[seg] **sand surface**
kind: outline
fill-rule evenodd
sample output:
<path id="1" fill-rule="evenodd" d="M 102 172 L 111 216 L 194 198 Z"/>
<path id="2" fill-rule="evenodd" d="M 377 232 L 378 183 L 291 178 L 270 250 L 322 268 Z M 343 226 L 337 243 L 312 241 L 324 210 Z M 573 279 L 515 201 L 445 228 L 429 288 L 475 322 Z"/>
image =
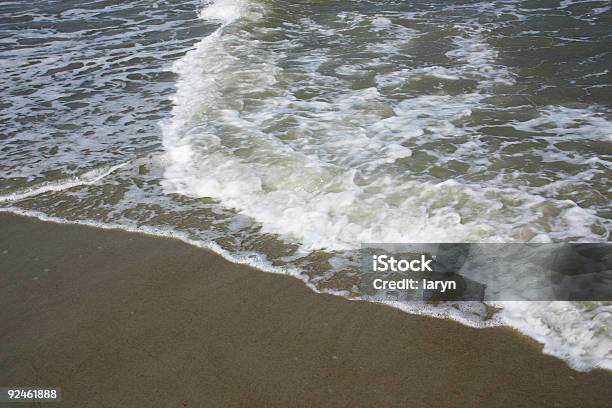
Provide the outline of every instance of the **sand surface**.
<path id="1" fill-rule="evenodd" d="M 568 368 L 563 361 L 541 354 L 537 344 L 507 328 L 473 329 L 448 321 L 410 315 L 384 306 L 313 293 L 295 278 L 265 273 L 228 262 L 212 253 L 177 241 L 130 233 L 48 223 L 0 213 L 0 386 L 61 386 L 63 393 L 62 404 L 17 404 L 13 406 L 118 407 L 285 407 L 289 406 L 330 407 L 340 406 L 485 407 L 605 407 L 612 402 L 612 373 L 603 371 L 580 373 Z"/>

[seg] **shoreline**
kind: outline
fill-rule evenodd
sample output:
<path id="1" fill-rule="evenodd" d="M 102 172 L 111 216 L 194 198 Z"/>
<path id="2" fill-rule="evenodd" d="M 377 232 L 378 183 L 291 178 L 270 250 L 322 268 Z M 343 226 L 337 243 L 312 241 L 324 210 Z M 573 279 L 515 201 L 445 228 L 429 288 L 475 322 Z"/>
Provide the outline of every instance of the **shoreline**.
<path id="1" fill-rule="evenodd" d="M 64 406 L 353 406 L 410 405 L 417 406 L 605 406 L 612 398 L 612 372 L 597 369 L 586 373 L 572 370 L 562 360 L 542 354 L 538 343 L 507 327 L 471 328 L 454 321 L 409 314 L 385 305 L 316 293 L 291 276 L 267 273 L 245 265 L 231 263 L 218 254 L 174 239 L 72 224 L 59 224 L 0 212 L 0 288 L 0 321 L 3 327 L 0 354 L 0 385 L 61 386 Z"/>

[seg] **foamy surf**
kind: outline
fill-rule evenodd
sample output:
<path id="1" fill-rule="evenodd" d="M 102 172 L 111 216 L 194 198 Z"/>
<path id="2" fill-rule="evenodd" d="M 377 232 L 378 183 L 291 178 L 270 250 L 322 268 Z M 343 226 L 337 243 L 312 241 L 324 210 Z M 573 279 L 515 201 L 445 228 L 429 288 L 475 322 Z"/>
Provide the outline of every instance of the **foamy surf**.
<path id="1" fill-rule="evenodd" d="M 429 66 L 377 74 L 373 87 L 353 90 L 343 76 L 356 76 L 372 62 L 348 69 L 339 58 L 338 78 L 321 72 L 322 63 L 334 63 L 333 47 L 314 50 L 308 55 L 287 62 L 284 49 L 299 49 L 303 40 L 297 37 L 262 44 L 257 38 L 258 29 L 239 20 L 248 3 L 214 2 L 201 13 L 202 18 L 222 21 L 222 26 L 174 65 L 179 78 L 172 121 L 164 127 L 164 143 L 171 160 L 164 174 L 166 191 L 196 197 L 209 197 L 261 223 L 263 233 L 279 234 L 300 243 L 302 251 L 325 250 L 340 251 L 357 249 L 361 242 L 500 242 L 520 241 L 607 240 L 609 222 L 569 199 L 549 197 L 540 186 L 513 185 L 497 177 L 486 177 L 480 182 L 452 179 L 440 182 L 398 171 L 398 163 L 411 160 L 424 143 L 440 141 L 458 142 L 454 155 L 435 158 L 443 163 L 474 157 L 476 161 L 465 165 L 475 171 L 492 166 L 476 129 L 469 126 L 474 111 L 482 108 L 498 87 L 509 87 L 515 84 L 514 74 L 497 61 L 497 53 L 482 38 L 479 30 L 456 25 L 446 57 L 453 60 L 453 67 Z M 560 302 L 544 304 L 505 303 L 494 319 L 476 321 L 474 310 L 394 303 L 390 305 L 409 312 L 454 319 L 478 327 L 500 324 L 511 325 L 544 344 L 544 352 L 561 357 L 576 369 L 611 368 L 610 306 L 597 304 L 588 316 L 578 304 Z M 512 124 L 516 132 L 536 132 L 542 126 L 555 135 L 540 152 L 545 160 L 554 160 L 551 142 L 560 139 L 607 139 L 611 123 L 590 110 L 550 107 Z M 399 101 L 389 99 L 397 89 L 426 78 L 449 82 L 465 81 L 471 90 L 451 96 L 411 96 Z M 402 43 L 390 18 L 352 20 L 349 30 L 363 21 L 373 33 L 387 33 L 391 52 L 410 47 L 410 38 Z M 321 36 L 341 42 L 344 36 L 342 28 L 330 29 L 307 19 L 296 20 L 289 32 L 311 32 L 314 38 Z M 297 95 L 307 86 L 317 97 L 306 99 Z M 573 309 L 575 317 L 565 320 L 559 311 Z M 543 218 L 544 213 L 556 213 L 554 218 Z M 419 31 L 412 31 L 410 37 L 416 38 Z M 576 335 L 589 341 L 575 341 Z M 339 22 L 349 21 L 344 14 Z"/>
<path id="2" fill-rule="evenodd" d="M 23 189 L 6 194 L 0 195 L 0 202 L 13 202 L 26 199 L 50 192 L 57 192 L 71 189 L 75 187 L 82 186 L 92 185 L 96 183 L 129 163 L 126 162 L 110 166 L 103 166 L 87 171 L 80 175 L 73 177 L 66 178 L 49 182 L 45 182 Z"/>

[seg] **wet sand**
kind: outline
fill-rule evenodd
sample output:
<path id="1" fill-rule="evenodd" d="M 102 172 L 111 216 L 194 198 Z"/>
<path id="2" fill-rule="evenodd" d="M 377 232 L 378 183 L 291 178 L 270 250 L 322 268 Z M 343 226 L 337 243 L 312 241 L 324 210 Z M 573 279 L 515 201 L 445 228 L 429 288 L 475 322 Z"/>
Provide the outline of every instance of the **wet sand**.
<path id="1" fill-rule="evenodd" d="M 612 373 L 603 371 L 575 372 L 559 359 L 541 354 L 537 344 L 507 328 L 473 329 L 448 321 L 409 315 L 385 306 L 315 294 L 294 278 L 266 273 L 228 262 L 212 253 L 177 241 L 131 233 L 49 223 L 0 213 L 0 386 L 61 386 L 63 393 L 62 404 L 17 404 L 13 406 L 112 407 L 285 407 L 289 406 L 328 407 L 342 406 L 484 407 L 604 407 L 612 402 Z"/>

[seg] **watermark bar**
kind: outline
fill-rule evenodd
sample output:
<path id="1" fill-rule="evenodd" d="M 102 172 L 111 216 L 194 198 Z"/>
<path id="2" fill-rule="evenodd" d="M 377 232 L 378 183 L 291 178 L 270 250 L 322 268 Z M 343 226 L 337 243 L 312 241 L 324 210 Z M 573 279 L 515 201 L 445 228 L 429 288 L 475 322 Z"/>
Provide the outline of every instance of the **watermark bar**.
<path id="1" fill-rule="evenodd" d="M 515 243 L 500 244 L 496 243 L 477 244 L 467 243 L 407 244 L 371 243 L 361 245 L 361 280 L 358 287 L 366 295 L 384 300 L 471 301 L 510 301 L 517 300 L 540 301 L 612 301 L 612 244 L 605 243 L 541 243 L 537 244 Z"/>

